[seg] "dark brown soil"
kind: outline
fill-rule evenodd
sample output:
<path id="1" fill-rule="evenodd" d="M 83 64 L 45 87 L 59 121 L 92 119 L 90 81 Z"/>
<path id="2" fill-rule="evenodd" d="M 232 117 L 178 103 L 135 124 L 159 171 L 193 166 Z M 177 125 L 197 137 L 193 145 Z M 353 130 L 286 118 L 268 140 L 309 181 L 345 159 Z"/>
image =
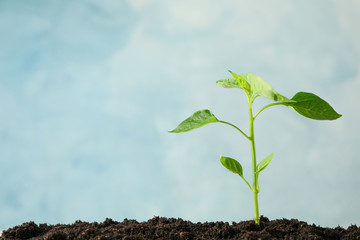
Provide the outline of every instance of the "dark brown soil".
<path id="1" fill-rule="evenodd" d="M 70 225 L 59 224 L 55 225 L 40 224 L 38 225 L 33 222 L 28 222 L 4 231 L 0 238 L 1 240 L 12 239 L 34 239 L 59 240 L 92 239 L 97 240 L 116 239 L 127 240 L 150 239 L 160 239 L 167 240 L 178 239 L 182 240 L 201 239 L 254 239 L 258 240 L 263 239 L 324 239 L 328 240 L 337 239 L 360 239 L 360 228 L 355 225 L 350 226 L 346 229 L 340 227 L 332 228 L 324 228 L 313 225 L 309 225 L 305 222 L 299 221 L 295 219 L 289 220 L 285 219 L 269 221 L 268 218 L 262 217 L 260 226 L 255 225 L 253 221 L 246 221 L 230 224 L 226 222 L 216 222 L 194 223 L 180 219 L 170 218 L 155 217 L 145 222 L 140 222 L 126 219 L 122 222 L 118 222 L 108 219 L 101 223 L 90 223 L 78 221 Z"/>

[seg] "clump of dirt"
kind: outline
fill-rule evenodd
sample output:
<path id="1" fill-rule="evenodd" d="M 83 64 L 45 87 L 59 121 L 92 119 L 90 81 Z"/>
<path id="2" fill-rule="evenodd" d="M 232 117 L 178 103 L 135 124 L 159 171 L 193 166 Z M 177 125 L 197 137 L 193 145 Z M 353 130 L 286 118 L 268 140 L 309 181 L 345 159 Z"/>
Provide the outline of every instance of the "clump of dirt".
<path id="1" fill-rule="evenodd" d="M 285 219 L 269 221 L 267 217 L 261 217 L 261 222 L 260 226 L 256 225 L 253 221 L 232 222 L 230 225 L 228 222 L 216 222 L 194 223 L 180 219 L 159 217 L 155 217 L 145 222 L 138 222 L 134 220 L 125 219 L 121 222 L 117 222 L 107 218 L 104 222 L 100 223 L 96 222 L 92 223 L 77 221 L 73 224 L 69 225 L 61 224 L 54 225 L 40 224 L 38 225 L 33 222 L 28 222 L 4 231 L 0 239 L 5 240 L 15 239 L 71 240 L 79 239 L 104 240 L 112 239 L 129 240 L 151 239 L 176 240 L 238 239 L 252 240 L 253 239 L 259 240 L 274 239 L 315 239 L 319 240 L 323 239 L 330 240 L 334 239 L 349 240 L 360 239 L 360 228 L 355 225 L 350 226 L 346 229 L 340 227 L 332 228 L 324 228 L 294 219 L 289 220 Z"/>

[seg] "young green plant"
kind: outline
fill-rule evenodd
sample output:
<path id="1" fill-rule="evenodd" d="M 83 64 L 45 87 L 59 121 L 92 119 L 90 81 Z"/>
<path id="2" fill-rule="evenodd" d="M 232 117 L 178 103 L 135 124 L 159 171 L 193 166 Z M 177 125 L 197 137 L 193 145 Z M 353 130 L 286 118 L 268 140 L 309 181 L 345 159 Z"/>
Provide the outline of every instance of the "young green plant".
<path id="1" fill-rule="evenodd" d="M 240 176 L 248 186 L 252 192 L 254 205 L 254 219 L 256 224 L 260 224 L 258 200 L 258 194 L 260 190 L 259 183 L 259 175 L 269 164 L 273 157 L 273 152 L 268 156 L 258 163 L 257 162 L 254 131 L 254 121 L 262 111 L 270 107 L 278 105 L 283 105 L 290 108 L 299 114 L 310 119 L 321 120 L 334 120 L 341 117 L 327 102 L 314 94 L 303 92 L 298 92 L 290 99 L 278 93 L 267 83 L 261 78 L 253 73 L 241 74 L 237 74 L 229 71 L 232 76 L 215 82 L 223 88 L 241 88 L 245 93 L 248 100 L 249 128 L 249 133 L 247 134 L 239 128 L 233 124 L 225 121 L 220 120 L 208 109 L 198 111 L 183 121 L 173 130 L 169 133 L 180 133 L 189 131 L 203 126 L 210 123 L 221 123 L 226 124 L 234 128 L 242 134 L 250 143 L 252 162 L 252 184 L 247 181 L 243 175 L 243 169 L 240 163 L 236 160 L 230 157 L 220 156 L 220 161 L 223 166 L 230 171 Z M 253 111 L 253 104 L 255 99 L 260 96 L 264 97 L 274 102 L 261 108 L 254 116 Z"/>

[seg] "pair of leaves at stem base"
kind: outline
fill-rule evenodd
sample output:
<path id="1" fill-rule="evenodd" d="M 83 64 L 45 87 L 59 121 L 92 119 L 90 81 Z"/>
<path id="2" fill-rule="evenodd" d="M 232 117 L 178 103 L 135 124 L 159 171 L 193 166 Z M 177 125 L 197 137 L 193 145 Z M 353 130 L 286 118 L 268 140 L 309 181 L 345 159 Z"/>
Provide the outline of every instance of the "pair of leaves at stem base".
<path id="1" fill-rule="evenodd" d="M 255 119 L 261 111 L 271 106 L 278 105 L 283 105 L 291 108 L 296 112 L 301 115 L 308 118 L 318 120 L 335 120 L 341 116 L 324 100 L 312 93 L 300 92 L 296 93 L 291 99 L 289 99 L 273 90 L 273 88 L 261 78 L 252 73 L 242 74 L 239 75 L 230 71 L 229 71 L 233 76 L 216 82 L 220 86 L 226 88 L 239 88 L 243 90 L 247 96 L 250 104 L 252 104 L 256 97 L 262 96 L 276 102 L 263 107 L 255 116 L 251 116 Z M 173 130 L 169 133 L 180 133 L 189 131 L 203 126 L 210 123 L 221 122 L 233 126 L 249 139 L 247 135 L 234 125 L 224 121 L 218 120 L 210 110 L 205 109 L 196 112 L 191 116 L 182 122 Z M 253 189 L 243 177 L 241 164 L 231 158 L 221 156 L 220 160 L 223 166 L 232 172 L 240 175 L 244 179 L 251 189 Z M 256 170 L 257 174 L 264 170 L 271 160 L 274 154 L 271 154 L 263 160 L 257 165 Z"/>
<path id="2" fill-rule="evenodd" d="M 190 117 L 185 120 L 181 123 L 180 123 L 178 127 L 170 132 L 173 133 L 177 133 L 186 132 L 205 125 L 209 123 L 220 122 L 225 123 L 219 120 L 212 114 L 210 110 L 201 110 L 196 112 Z M 220 156 L 220 161 L 223 166 L 230 171 L 234 173 L 239 175 L 247 184 L 252 191 L 253 189 L 243 176 L 243 170 L 241 164 L 236 160 L 232 158 L 228 157 Z M 257 165 L 256 169 L 257 175 L 268 166 L 273 157 L 273 153 L 264 159 Z"/>
<path id="3" fill-rule="evenodd" d="M 240 163 L 236 160 L 232 158 L 228 157 L 225 157 L 221 155 L 220 157 L 220 161 L 223 166 L 230 171 L 234 173 L 239 175 L 248 185 L 251 190 L 254 191 L 255 189 L 254 190 L 245 178 L 244 179 L 242 167 Z M 272 153 L 261 161 L 256 167 L 256 177 L 258 178 L 260 172 L 264 170 L 270 163 L 273 157 L 274 153 Z"/>

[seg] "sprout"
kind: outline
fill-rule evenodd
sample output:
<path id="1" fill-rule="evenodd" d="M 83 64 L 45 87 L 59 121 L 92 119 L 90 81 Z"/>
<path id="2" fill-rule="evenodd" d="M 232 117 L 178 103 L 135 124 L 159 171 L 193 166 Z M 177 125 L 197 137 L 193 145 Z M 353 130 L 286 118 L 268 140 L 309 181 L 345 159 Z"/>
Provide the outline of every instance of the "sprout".
<path id="1" fill-rule="evenodd" d="M 230 171 L 240 176 L 245 182 L 253 193 L 254 211 L 255 215 L 254 219 L 256 224 L 260 224 L 258 201 L 258 193 L 260 192 L 259 181 L 259 175 L 270 163 L 273 157 L 273 152 L 257 164 L 254 130 L 254 121 L 262 111 L 272 106 L 281 105 L 287 106 L 299 114 L 310 119 L 321 120 L 334 120 L 342 116 L 335 111 L 327 102 L 314 94 L 303 92 L 298 92 L 290 99 L 278 93 L 267 83 L 261 78 L 252 73 L 242 74 L 237 74 L 229 71 L 232 76 L 215 82 L 223 88 L 241 88 L 245 93 L 248 100 L 249 122 L 249 133 L 247 134 L 235 125 L 225 121 L 220 120 L 209 110 L 199 110 L 179 124 L 175 129 L 168 132 L 173 133 L 180 133 L 190 131 L 210 123 L 221 123 L 226 124 L 234 128 L 238 131 L 250 142 L 252 161 L 252 185 L 243 177 L 243 169 L 240 163 L 235 159 L 228 157 L 220 156 L 220 161 L 223 166 Z M 263 107 L 253 116 L 252 104 L 258 96 L 264 97 L 274 102 Z"/>

